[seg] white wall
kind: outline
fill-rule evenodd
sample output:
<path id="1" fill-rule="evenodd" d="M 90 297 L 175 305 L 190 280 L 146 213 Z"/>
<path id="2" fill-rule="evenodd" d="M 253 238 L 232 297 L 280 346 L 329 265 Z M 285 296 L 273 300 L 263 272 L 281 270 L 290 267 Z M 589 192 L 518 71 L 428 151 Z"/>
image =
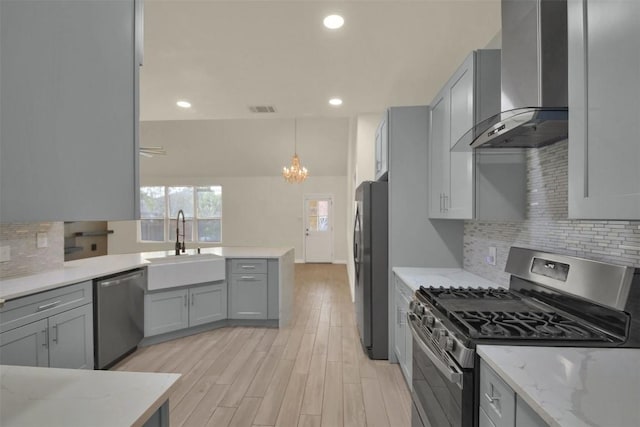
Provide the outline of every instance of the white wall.
<path id="1" fill-rule="evenodd" d="M 355 216 L 355 191 L 357 187 L 361 182 L 369 180 L 374 180 L 375 174 L 375 131 L 382 118 L 382 113 L 372 113 L 359 115 L 351 121 L 348 154 L 348 168 L 347 175 L 348 185 L 346 218 L 347 228 L 347 251 L 348 255 L 347 268 L 352 299 L 353 301 L 354 296 L 355 276 L 354 272 L 353 255 L 352 229 Z"/>
<path id="2" fill-rule="evenodd" d="M 346 262 L 346 230 L 345 217 L 341 214 L 346 210 L 345 201 L 346 192 L 345 177 L 311 177 L 302 184 L 287 184 L 281 177 L 277 177 L 167 178 L 158 178 L 151 180 L 144 179 L 141 185 L 222 185 L 223 208 L 222 227 L 223 246 L 249 246 L 294 247 L 296 260 L 303 260 L 303 200 L 304 194 L 328 193 L 334 195 L 334 262 Z M 109 238 L 109 253 L 124 253 L 155 250 L 165 250 L 174 248 L 172 243 L 141 243 L 137 241 L 137 223 L 133 221 L 109 222 L 109 227 L 115 231 Z M 188 247 L 213 246 L 204 244 L 187 244 Z"/>
<path id="3" fill-rule="evenodd" d="M 223 194 L 222 244 L 230 246 L 281 246 L 294 247 L 296 260 L 303 260 L 303 199 L 305 194 L 332 194 L 334 199 L 334 237 L 333 262 L 347 262 L 347 229 L 345 212 L 347 211 L 347 167 L 349 127 L 349 119 L 299 119 L 297 125 L 297 145 L 302 164 L 310 169 L 310 176 L 303 184 L 287 184 L 280 174 L 282 167 L 290 163 L 294 145 L 294 119 L 273 119 L 147 122 L 141 123 L 141 146 L 164 146 L 168 155 L 141 159 L 141 185 L 221 185 Z M 138 224 L 134 221 L 109 222 L 114 232 L 109 238 L 109 253 L 125 253 L 143 251 L 173 249 L 173 243 L 138 243 Z M 188 247 L 211 246 L 204 244 L 192 244 Z"/>

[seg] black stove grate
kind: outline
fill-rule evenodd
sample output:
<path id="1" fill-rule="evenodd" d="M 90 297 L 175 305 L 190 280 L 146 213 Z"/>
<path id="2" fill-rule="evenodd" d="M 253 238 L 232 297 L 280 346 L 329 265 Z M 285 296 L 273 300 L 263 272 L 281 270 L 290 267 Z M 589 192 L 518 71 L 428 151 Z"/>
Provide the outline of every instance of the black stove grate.
<path id="1" fill-rule="evenodd" d="M 582 323 L 555 312 L 501 312 L 465 311 L 451 313 L 452 320 L 457 320 L 467 331 L 471 338 L 497 338 L 502 339 L 509 338 L 543 340 L 600 341 L 609 341 L 608 336 Z"/>

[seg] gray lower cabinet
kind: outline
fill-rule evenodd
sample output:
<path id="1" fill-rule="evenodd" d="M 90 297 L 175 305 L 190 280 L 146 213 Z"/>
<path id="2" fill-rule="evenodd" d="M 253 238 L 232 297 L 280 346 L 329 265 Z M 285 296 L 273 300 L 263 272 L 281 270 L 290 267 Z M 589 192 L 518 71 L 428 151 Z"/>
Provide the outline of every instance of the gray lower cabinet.
<path id="1" fill-rule="evenodd" d="M 402 372 L 410 389 L 412 382 L 412 352 L 413 344 L 411 332 L 407 323 L 407 314 L 409 310 L 409 306 L 412 296 L 412 290 L 399 278 L 395 275 L 395 290 L 394 294 L 395 298 L 395 322 L 394 349 Z"/>
<path id="2" fill-rule="evenodd" d="M 502 380 L 502 378 L 481 359 L 480 368 L 480 382 L 479 393 L 480 397 L 479 414 L 479 427 L 548 427 L 548 425 L 521 397 L 517 395 L 511 387 Z"/>
<path id="3" fill-rule="evenodd" d="M 54 367 L 58 368 L 93 369 L 93 308 L 90 303 L 82 306 L 0 334 L 0 363 L 12 365 Z"/>
<path id="4" fill-rule="evenodd" d="M 227 318 L 227 287 L 225 282 L 216 282 L 209 284 L 202 284 L 175 290 L 147 293 L 145 297 L 145 337 L 158 335 Z"/>
<path id="5" fill-rule="evenodd" d="M 93 303 L 91 282 L 87 281 L 44 292 L 34 294 L 8 301 L 0 310 L 0 364 L 83 369 L 94 369 L 93 350 Z"/>
<path id="6" fill-rule="evenodd" d="M 201 286 L 189 290 L 190 301 L 189 312 L 189 326 L 194 326 L 224 319 L 227 317 L 227 287 L 223 284 L 217 284 L 215 285 Z"/>
<path id="7" fill-rule="evenodd" d="M 47 319 L 44 319 L 0 334 L 0 363 L 10 365 L 49 367 L 49 357 L 47 333 L 48 333 L 48 324 Z"/>
<path id="8" fill-rule="evenodd" d="M 49 366 L 59 368 L 94 369 L 93 352 L 93 308 L 92 304 L 88 304 L 81 307 L 67 311 L 48 318 L 49 330 L 48 336 L 49 340 Z"/>
<path id="9" fill-rule="evenodd" d="M 233 319 L 267 319 L 268 301 L 268 283 L 266 274 L 232 274 L 231 279 L 229 293 L 229 300 L 230 304 L 229 309 L 229 317 Z"/>
<path id="10" fill-rule="evenodd" d="M 640 154 L 638 140 L 640 131 L 640 2 L 625 0 L 568 0 L 568 11 L 569 133 L 568 156 L 568 217 L 578 219 L 640 219 Z"/>
<path id="11" fill-rule="evenodd" d="M 227 281 L 229 285 L 228 310 L 228 317 L 232 319 L 263 319 L 277 320 L 279 316 L 279 259 L 245 258 L 227 259 Z"/>

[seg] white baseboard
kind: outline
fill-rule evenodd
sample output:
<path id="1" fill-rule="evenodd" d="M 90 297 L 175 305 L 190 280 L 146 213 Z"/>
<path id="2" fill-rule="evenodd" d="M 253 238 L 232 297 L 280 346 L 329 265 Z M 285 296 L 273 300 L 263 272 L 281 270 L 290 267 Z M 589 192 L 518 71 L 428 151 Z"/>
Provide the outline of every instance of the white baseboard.
<path id="1" fill-rule="evenodd" d="M 294 263 L 295 262 L 297 264 L 303 264 L 305 263 L 304 259 L 295 259 Z"/>
<path id="2" fill-rule="evenodd" d="M 347 260 L 343 260 L 342 259 L 338 260 L 333 260 L 332 264 L 345 264 L 345 265 L 347 264 Z"/>

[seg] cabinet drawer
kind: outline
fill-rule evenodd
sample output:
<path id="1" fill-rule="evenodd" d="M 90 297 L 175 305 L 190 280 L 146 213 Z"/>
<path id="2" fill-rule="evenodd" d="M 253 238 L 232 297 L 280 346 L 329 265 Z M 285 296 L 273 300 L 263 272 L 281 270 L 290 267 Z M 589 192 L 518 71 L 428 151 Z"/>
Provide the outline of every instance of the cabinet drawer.
<path id="1" fill-rule="evenodd" d="M 92 303 L 92 281 L 87 281 L 80 283 L 63 287 L 49 291 L 27 296 L 6 302 L 4 306 L 0 311 L 0 332 L 7 331 L 13 329 L 85 304 Z"/>
<path id="2" fill-rule="evenodd" d="M 229 302 L 230 306 L 229 313 L 229 318 L 240 319 L 267 319 L 267 274 L 232 274 L 229 292 Z"/>
<path id="3" fill-rule="evenodd" d="M 480 390 L 479 392 L 480 406 L 496 427 L 513 426 L 515 422 L 515 405 L 516 403 L 515 392 L 481 359 L 480 378 Z"/>
<path id="4" fill-rule="evenodd" d="M 267 259 L 231 259 L 231 273 L 234 274 L 250 273 L 265 274 L 267 273 Z"/>

